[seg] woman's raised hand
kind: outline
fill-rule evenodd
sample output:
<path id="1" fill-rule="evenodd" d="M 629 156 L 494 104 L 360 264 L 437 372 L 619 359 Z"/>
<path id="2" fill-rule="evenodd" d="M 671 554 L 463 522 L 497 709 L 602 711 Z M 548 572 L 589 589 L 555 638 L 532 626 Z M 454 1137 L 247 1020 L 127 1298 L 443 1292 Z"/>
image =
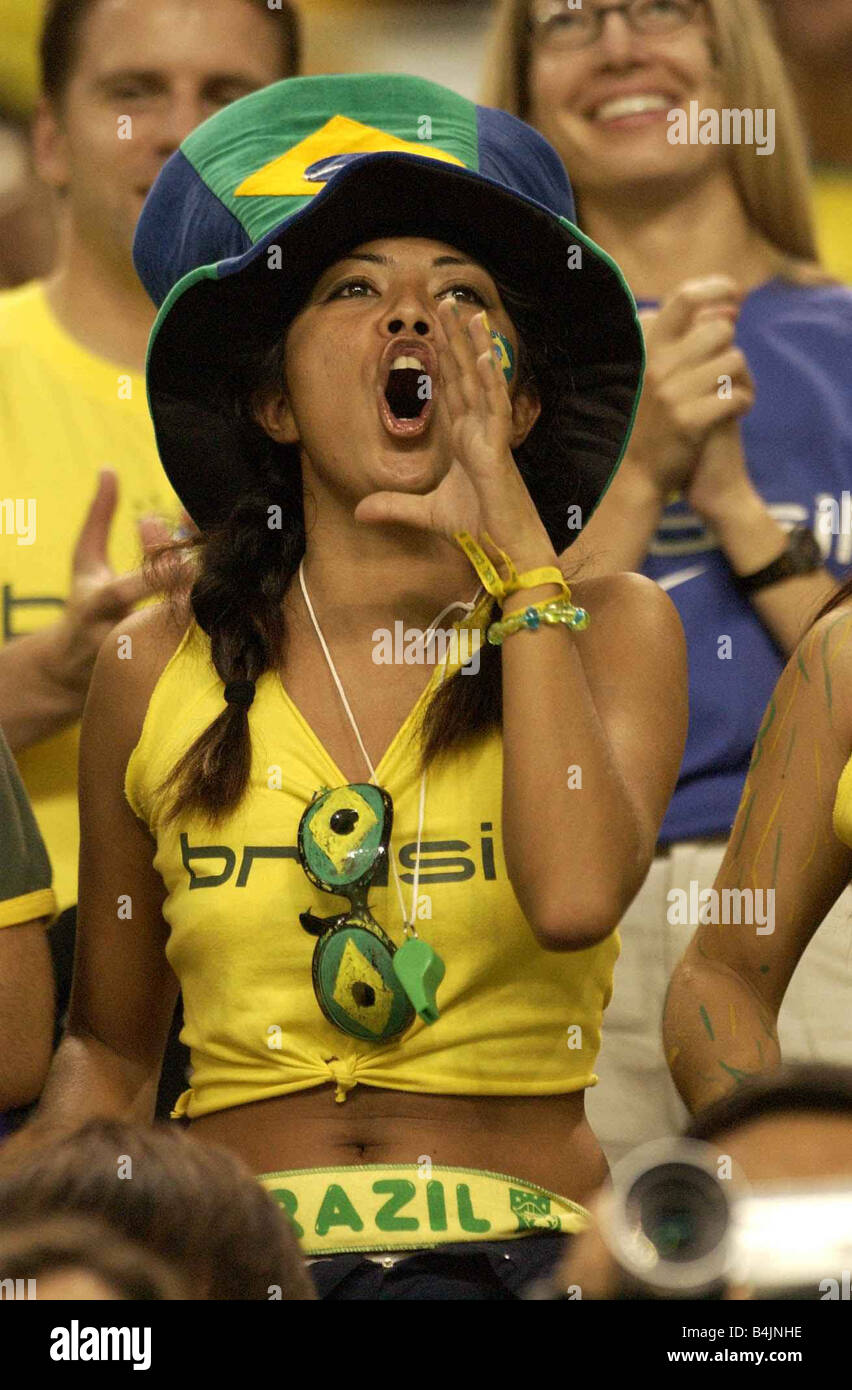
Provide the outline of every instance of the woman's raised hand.
<path id="1" fill-rule="evenodd" d="M 672 491 L 687 487 L 708 439 L 717 428 L 745 414 L 754 402 L 754 389 L 743 353 L 734 345 L 735 329 L 743 295 L 733 280 L 720 276 L 684 283 L 659 311 L 641 315 L 647 350 L 647 366 L 643 391 L 627 459 L 650 476 L 664 498 Z"/>
<path id="2" fill-rule="evenodd" d="M 381 492 L 361 500 L 354 515 L 357 522 L 404 524 L 435 532 L 451 540 L 458 531 L 469 531 L 477 540 L 486 532 L 521 565 L 555 563 L 554 549 L 514 460 L 511 448 L 522 442 L 538 415 L 538 407 L 527 394 L 516 394 L 514 407 L 494 349 L 486 314 L 482 312 L 465 321 L 456 300 L 444 300 L 438 311 L 438 352 L 440 377 L 433 390 L 438 426 L 446 435 L 452 454 L 451 466 L 437 487 L 428 494 Z"/>

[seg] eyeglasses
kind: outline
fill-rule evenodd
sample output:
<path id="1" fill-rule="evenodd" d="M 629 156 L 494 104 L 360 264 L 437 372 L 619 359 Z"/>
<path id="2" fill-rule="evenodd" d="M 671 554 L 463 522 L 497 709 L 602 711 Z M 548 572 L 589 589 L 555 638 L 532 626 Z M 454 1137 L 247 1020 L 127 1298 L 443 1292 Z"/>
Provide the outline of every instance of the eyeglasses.
<path id="1" fill-rule="evenodd" d="M 333 1025 L 352 1036 L 376 1042 L 396 1037 L 407 1029 L 414 1020 L 414 1010 L 392 966 L 396 948 L 373 916 L 367 903 L 368 890 L 381 866 L 387 862 L 394 808 L 389 794 L 373 784 L 353 784 L 319 792 L 301 818 L 298 835 L 298 857 L 309 880 L 321 890 L 349 899 L 349 911 L 321 919 L 309 911 L 299 914 L 303 929 L 319 938 L 313 955 L 312 974 L 314 991 L 321 1010 Z"/>
<path id="2" fill-rule="evenodd" d="M 530 20 L 530 28 L 541 46 L 561 51 L 572 51 L 594 44 L 601 37 L 606 16 L 613 13 L 622 14 L 634 32 L 651 36 L 664 36 L 685 27 L 693 20 L 702 0 L 633 0 L 629 3 L 588 7 L 570 0 L 540 0 Z"/>

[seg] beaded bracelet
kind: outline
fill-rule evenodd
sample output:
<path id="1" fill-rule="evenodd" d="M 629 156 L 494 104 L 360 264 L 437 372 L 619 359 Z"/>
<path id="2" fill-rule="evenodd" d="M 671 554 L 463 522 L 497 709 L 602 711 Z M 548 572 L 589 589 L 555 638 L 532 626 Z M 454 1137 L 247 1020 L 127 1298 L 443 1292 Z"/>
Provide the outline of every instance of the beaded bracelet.
<path id="1" fill-rule="evenodd" d="M 574 630 L 583 630 L 588 627 L 590 619 L 587 610 L 573 606 L 565 597 L 551 600 L 545 600 L 511 614 L 508 618 L 491 624 L 487 630 L 487 641 L 493 645 L 501 645 L 506 637 L 524 628 L 534 632 L 542 622 L 549 625 L 563 624 Z"/>

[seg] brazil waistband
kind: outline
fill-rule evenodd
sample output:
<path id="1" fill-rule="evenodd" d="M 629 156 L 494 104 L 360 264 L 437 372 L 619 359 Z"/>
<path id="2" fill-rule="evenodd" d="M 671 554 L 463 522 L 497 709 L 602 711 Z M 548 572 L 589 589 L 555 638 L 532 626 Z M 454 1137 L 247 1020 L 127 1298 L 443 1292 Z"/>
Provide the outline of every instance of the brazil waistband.
<path id="1" fill-rule="evenodd" d="M 307 1256 L 423 1249 L 450 1243 L 511 1239 L 539 1230 L 572 1234 L 584 1230 L 591 1218 L 579 1204 L 527 1181 L 502 1174 L 436 1165 L 424 1157 L 416 1164 L 369 1165 L 304 1169 L 262 1174 L 258 1179 L 291 1219 L 304 1252 Z"/>

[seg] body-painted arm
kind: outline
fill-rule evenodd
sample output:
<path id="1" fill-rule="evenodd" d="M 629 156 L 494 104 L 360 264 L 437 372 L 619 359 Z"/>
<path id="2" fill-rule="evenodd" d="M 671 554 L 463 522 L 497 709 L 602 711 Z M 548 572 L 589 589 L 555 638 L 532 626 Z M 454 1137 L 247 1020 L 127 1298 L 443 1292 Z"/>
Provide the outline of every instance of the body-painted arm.
<path id="1" fill-rule="evenodd" d="M 751 889 L 765 922 L 699 926 L 671 981 L 664 1014 L 664 1044 L 670 1070 L 683 1099 L 693 1112 L 734 1088 L 747 1075 L 769 1069 L 780 1060 L 776 1028 L 779 1009 L 796 966 L 820 924 L 852 877 L 852 850 L 835 835 L 832 818 L 839 778 L 852 752 L 852 606 L 847 604 L 826 615 L 806 634 L 792 656 L 772 696 L 756 740 L 748 776 L 726 854 L 714 886 L 716 890 Z M 750 895 L 741 900 L 743 914 Z"/>

